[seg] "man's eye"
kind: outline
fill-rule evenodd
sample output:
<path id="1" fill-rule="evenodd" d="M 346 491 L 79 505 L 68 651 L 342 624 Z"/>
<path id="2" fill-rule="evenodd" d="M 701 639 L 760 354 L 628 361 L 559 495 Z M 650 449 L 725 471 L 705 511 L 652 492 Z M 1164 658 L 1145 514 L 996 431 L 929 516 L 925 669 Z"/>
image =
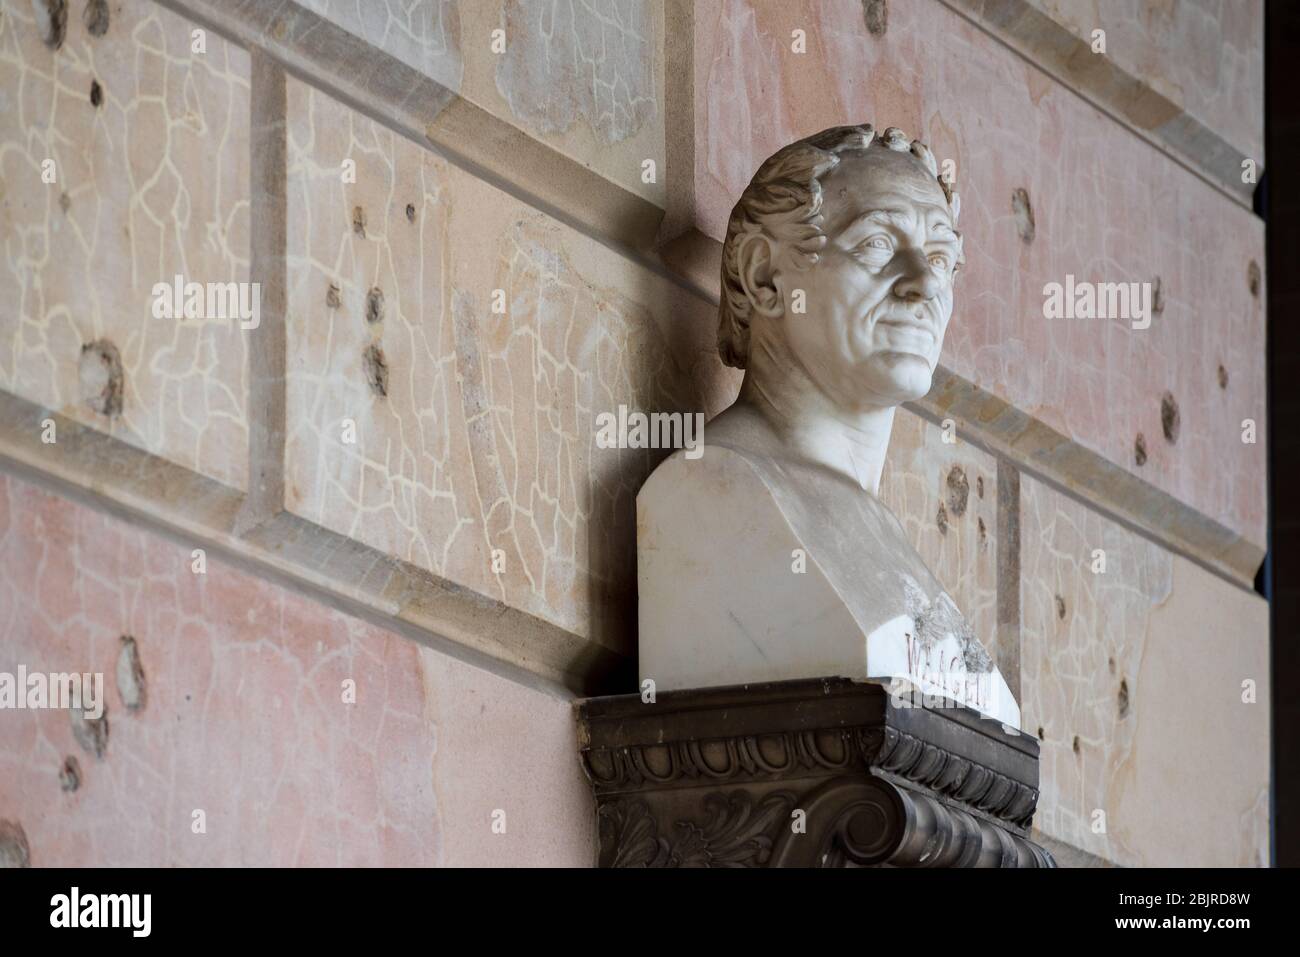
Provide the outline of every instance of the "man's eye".
<path id="1" fill-rule="evenodd" d="M 933 253 L 928 258 L 929 263 L 935 268 L 941 269 L 947 271 L 950 267 L 950 260 L 948 256 L 942 253 Z"/>
<path id="2" fill-rule="evenodd" d="M 867 239 L 858 245 L 857 250 L 862 252 L 879 251 L 890 251 L 892 248 L 892 243 L 888 237 L 882 234 L 877 234 Z"/>

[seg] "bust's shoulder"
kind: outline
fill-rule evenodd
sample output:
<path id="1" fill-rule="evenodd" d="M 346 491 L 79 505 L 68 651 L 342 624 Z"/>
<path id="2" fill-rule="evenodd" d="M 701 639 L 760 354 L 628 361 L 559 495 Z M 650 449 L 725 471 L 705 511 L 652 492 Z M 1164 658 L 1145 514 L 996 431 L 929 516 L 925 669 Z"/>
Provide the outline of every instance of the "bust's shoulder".
<path id="1" fill-rule="evenodd" d="M 732 406 L 705 425 L 701 440 L 695 448 L 677 449 L 655 468 L 642 487 L 639 499 L 680 501 L 723 494 L 744 488 L 751 492 L 770 491 L 771 466 L 781 451 L 775 435 L 758 414 L 742 406 Z"/>
<path id="2" fill-rule="evenodd" d="M 676 450 L 658 468 L 662 468 L 670 462 L 709 460 L 719 464 L 760 466 L 764 463 L 784 458 L 786 454 L 779 437 L 764 417 L 747 404 L 735 403 L 705 424 L 696 447 Z"/>
<path id="3" fill-rule="evenodd" d="M 767 419 L 749 404 L 737 402 L 705 424 L 703 435 L 704 445 L 728 449 L 743 456 L 760 459 L 774 459 L 782 457 L 784 451 L 781 439 Z"/>

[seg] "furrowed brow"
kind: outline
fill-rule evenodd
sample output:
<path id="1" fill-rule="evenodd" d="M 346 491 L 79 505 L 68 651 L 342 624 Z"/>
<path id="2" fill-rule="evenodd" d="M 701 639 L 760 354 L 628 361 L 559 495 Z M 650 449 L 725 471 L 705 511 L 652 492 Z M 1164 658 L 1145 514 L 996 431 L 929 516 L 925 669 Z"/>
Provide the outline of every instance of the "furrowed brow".
<path id="1" fill-rule="evenodd" d="M 876 222 L 888 225 L 902 226 L 908 220 L 908 215 L 904 210 L 888 208 L 883 208 L 868 211 L 857 218 L 851 225 L 856 225 L 862 222 Z"/>
<path id="2" fill-rule="evenodd" d="M 902 230 L 908 229 L 909 217 L 906 211 L 898 209 L 886 208 L 880 208 L 867 211 L 857 216 L 840 231 L 841 236 L 869 224 L 876 224 L 890 226 Z"/>
<path id="3" fill-rule="evenodd" d="M 933 221 L 930 225 L 929 230 L 931 234 L 939 233 L 945 237 L 957 238 L 958 233 L 945 214 L 936 211 L 933 215 Z"/>

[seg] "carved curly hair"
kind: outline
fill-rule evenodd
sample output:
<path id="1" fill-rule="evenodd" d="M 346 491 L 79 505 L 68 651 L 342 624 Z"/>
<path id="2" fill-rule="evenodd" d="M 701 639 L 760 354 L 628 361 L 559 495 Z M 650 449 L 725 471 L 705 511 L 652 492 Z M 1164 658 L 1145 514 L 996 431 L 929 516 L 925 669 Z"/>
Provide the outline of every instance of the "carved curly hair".
<path id="1" fill-rule="evenodd" d="M 815 264 L 827 239 L 821 229 L 822 177 L 838 166 L 842 152 L 865 151 L 875 142 L 882 147 L 901 152 L 910 152 L 940 184 L 955 224 L 961 203 L 951 184 L 939 176 L 937 162 L 928 147 L 918 140 L 909 141 L 900 128 L 887 128 L 878 139 L 871 124 L 830 128 L 784 147 L 767 159 L 759 168 L 732 211 L 722 252 L 718 345 L 724 363 L 743 369 L 748 359 L 752 305 L 741 283 L 739 250 L 750 237 L 766 233 L 769 237 L 790 242 L 809 265 Z M 965 260 L 959 254 L 958 265 Z"/>

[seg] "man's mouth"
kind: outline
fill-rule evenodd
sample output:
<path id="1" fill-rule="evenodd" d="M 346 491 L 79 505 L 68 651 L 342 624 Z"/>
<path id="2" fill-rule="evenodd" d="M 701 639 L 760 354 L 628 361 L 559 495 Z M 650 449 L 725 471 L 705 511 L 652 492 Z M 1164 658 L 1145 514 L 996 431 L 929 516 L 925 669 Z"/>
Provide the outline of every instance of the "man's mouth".
<path id="1" fill-rule="evenodd" d="M 911 317 L 883 317 L 875 321 L 874 331 L 879 342 L 891 351 L 914 353 L 923 357 L 928 356 L 936 341 L 936 336 L 930 323 L 922 319 Z"/>

